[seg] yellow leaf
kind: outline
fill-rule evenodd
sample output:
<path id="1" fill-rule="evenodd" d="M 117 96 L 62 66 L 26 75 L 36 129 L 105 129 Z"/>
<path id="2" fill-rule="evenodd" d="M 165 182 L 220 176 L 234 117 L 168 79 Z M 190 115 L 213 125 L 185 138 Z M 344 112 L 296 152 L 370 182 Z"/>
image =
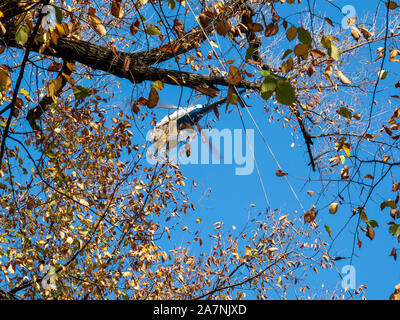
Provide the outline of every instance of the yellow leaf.
<path id="1" fill-rule="evenodd" d="M 62 84 L 62 79 L 61 77 L 57 77 L 56 79 L 51 80 L 47 83 L 45 87 L 47 95 L 47 96 L 52 97 L 52 98 L 56 96 L 57 91 L 61 88 Z"/>
<path id="2" fill-rule="evenodd" d="M 64 22 L 60 24 L 58 23 L 56 23 L 56 29 L 59 35 L 62 36 L 68 34 L 69 34 L 69 29 L 67 23 Z"/>
<path id="3" fill-rule="evenodd" d="M 337 212 L 338 208 L 338 203 L 331 203 L 329 207 L 329 211 L 331 214 L 335 214 Z"/>
<path id="4" fill-rule="evenodd" d="M 85 206 L 89 206 L 89 205 L 88 201 L 82 198 L 82 199 L 79 200 L 79 203 Z"/>
<path id="5" fill-rule="evenodd" d="M 337 76 L 342 83 L 346 85 L 351 85 L 351 81 L 340 71 L 337 71 Z"/>
<path id="6" fill-rule="evenodd" d="M 163 83 L 159 80 L 157 80 L 153 83 L 152 87 L 158 91 L 163 89 L 164 87 Z"/>
<path id="7" fill-rule="evenodd" d="M 104 36 L 105 36 L 107 32 L 106 31 L 105 27 L 103 25 L 101 19 L 94 15 L 89 15 L 89 20 L 93 28 L 100 34 Z"/>
<path id="8" fill-rule="evenodd" d="M 351 145 L 348 143 L 344 143 L 343 145 L 343 149 L 347 156 L 348 157 L 350 157 L 350 153 Z"/>
<path id="9" fill-rule="evenodd" d="M 4 92 L 8 91 L 11 87 L 11 78 L 7 70 L 4 69 L 0 67 L 0 92 L 4 93 Z"/>

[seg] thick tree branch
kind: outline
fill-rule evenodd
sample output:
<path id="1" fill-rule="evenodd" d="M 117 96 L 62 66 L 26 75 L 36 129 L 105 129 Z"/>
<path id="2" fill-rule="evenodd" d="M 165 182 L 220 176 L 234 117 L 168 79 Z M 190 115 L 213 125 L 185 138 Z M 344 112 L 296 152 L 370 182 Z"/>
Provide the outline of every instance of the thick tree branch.
<path id="1" fill-rule="evenodd" d="M 181 38 L 170 42 L 169 44 L 165 45 L 145 51 L 139 53 L 141 62 L 146 65 L 151 65 L 165 61 L 185 53 L 197 47 L 201 43 L 205 41 L 209 35 L 213 33 L 218 23 L 223 20 L 227 20 L 239 13 L 243 9 L 248 7 L 247 0 L 229 0 L 224 5 L 224 13 L 215 16 L 215 18 L 209 20 L 208 25 L 204 27 L 199 26 L 192 29 Z"/>
<path id="2" fill-rule="evenodd" d="M 86 41 L 60 37 L 57 42 L 57 46 L 53 44 L 51 48 L 47 48 L 42 54 L 67 60 L 78 62 L 95 70 L 100 70 L 116 76 L 120 78 L 128 79 L 133 83 L 140 83 L 144 81 L 150 81 L 161 80 L 167 84 L 184 86 L 196 89 L 199 86 L 207 86 L 212 87 L 216 85 L 228 86 L 229 84 L 225 77 L 217 76 L 210 76 L 206 75 L 152 67 L 145 66 L 141 60 L 142 53 L 135 53 L 131 54 L 123 52 L 115 52 L 107 47 L 98 46 Z M 255 89 L 259 86 L 249 81 L 243 80 L 236 86 L 240 88 Z M 12 37 L 8 37 L 7 45 L 15 47 L 19 47 Z M 30 50 L 38 53 L 39 45 L 34 45 Z M 126 59 L 129 60 L 129 68 L 126 69 Z"/>

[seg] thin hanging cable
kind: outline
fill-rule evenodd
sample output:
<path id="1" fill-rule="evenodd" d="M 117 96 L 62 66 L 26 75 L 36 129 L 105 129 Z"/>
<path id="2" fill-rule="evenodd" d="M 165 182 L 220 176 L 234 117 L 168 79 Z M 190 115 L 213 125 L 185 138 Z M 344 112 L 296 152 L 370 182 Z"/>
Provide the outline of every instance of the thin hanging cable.
<path id="1" fill-rule="evenodd" d="M 270 210 L 271 206 L 267 196 L 263 181 L 257 164 L 253 150 L 251 150 L 252 155 L 256 168 L 256 169 L 264 195 L 266 202 L 267 205 Z M 189 2 L 189 0 L 187 3 L 189 8 L 192 13 L 192 14 L 199 26 L 207 40 L 210 42 L 210 40 L 204 29 L 196 18 L 196 16 Z M 225 66 L 222 62 L 218 54 L 211 45 L 211 48 L 220 64 L 222 68 L 226 71 L 226 67 Z M 239 97 L 240 96 L 241 97 L 236 87 L 234 87 Z M 241 118 L 242 124 L 244 124 L 242 117 Z M 247 140 L 247 136 L 246 134 L 246 138 Z"/>
<path id="2" fill-rule="evenodd" d="M 266 139 L 259 128 L 256 122 L 248 108 L 247 104 L 244 101 L 241 95 L 239 95 L 236 87 L 234 88 L 237 93 L 239 98 L 239 102 L 242 107 L 245 108 L 257 130 L 262 138 L 263 141 L 270 153 L 279 169 L 283 171 L 278 160 L 275 155 L 271 148 Z M 296 200 L 304 212 L 306 212 L 297 194 L 290 183 L 286 175 L 284 177 L 288 185 Z"/>
<path id="3" fill-rule="evenodd" d="M 250 115 L 251 118 L 261 136 L 269 151 L 277 165 L 280 170 L 282 170 L 279 163 L 274 154 L 271 148 L 265 138 L 262 134 L 257 124 L 251 114 L 241 95 L 237 89 L 235 85 L 234 88 L 235 92 L 239 98 L 239 102 L 241 106 L 245 108 Z M 188 0 L 188 5 L 191 12 L 202 31 L 207 40 L 210 42 L 210 40 L 207 34 L 204 29 L 198 21 L 189 1 Z M 285 180 L 289 186 L 296 200 L 299 204 L 304 213 L 305 210 L 292 186 L 291 185 L 286 176 L 285 175 Z M 218 54 L 212 45 L 211 48 L 224 71 L 227 72 L 226 66 L 223 63 Z M 253 153 L 253 157 L 256 165 L 257 171 L 259 174 L 257 163 Z M 262 180 L 260 175 L 260 182 L 264 191 L 264 187 Z M 243 124 L 242 114 L 239 112 L 241 120 Z M 266 199 L 268 203 L 268 198 L 266 198 Z M 221 50 L 219 45 L 219 50 Z"/>

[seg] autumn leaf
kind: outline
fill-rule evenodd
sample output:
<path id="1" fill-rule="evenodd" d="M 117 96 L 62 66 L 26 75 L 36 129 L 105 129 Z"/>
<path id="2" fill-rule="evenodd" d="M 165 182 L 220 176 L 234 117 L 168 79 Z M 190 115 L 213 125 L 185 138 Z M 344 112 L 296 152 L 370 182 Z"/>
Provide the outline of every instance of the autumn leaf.
<path id="1" fill-rule="evenodd" d="M 293 26 L 291 26 L 286 32 L 286 36 L 289 41 L 291 41 L 295 39 L 297 35 L 297 28 Z"/>
<path id="2" fill-rule="evenodd" d="M 336 214 L 338 209 L 338 205 L 340 204 L 337 203 L 331 203 L 329 207 L 329 212 L 332 214 Z"/>
<path id="3" fill-rule="evenodd" d="M 152 87 L 158 91 L 162 90 L 164 87 L 163 81 L 162 83 L 160 80 L 156 80 L 153 84 Z"/>
<path id="4" fill-rule="evenodd" d="M 227 78 L 228 83 L 234 86 L 238 85 L 241 81 L 241 75 L 239 70 L 237 67 L 230 65 L 229 68 L 229 72 Z"/>
<path id="5" fill-rule="evenodd" d="M 392 255 L 395 261 L 397 260 L 397 252 L 395 248 L 393 248 L 390 254 L 391 257 Z M 399 294 L 400 292 L 400 284 L 399 286 Z M 399 301 L 400 299 L 400 293 L 398 299 Z"/>
<path id="6" fill-rule="evenodd" d="M 101 19 L 99 18 L 95 15 L 89 15 L 89 21 L 91 25 L 100 35 L 105 36 L 107 33 L 105 28 L 103 24 L 102 23 Z"/>
<path id="7" fill-rule="evenodd" d="M 178 38 L 182 38 L 184 35 L 185 34 L 184 29 L 184 25 L 182 21 L 178 19 L 174 19 L 173 30 L 177 33 L 178 37 Z"/>
<path id="8" fill-rule="evenodd" d="M 140 23 L 140 22 L 141 21 L 137 20 L 131 24 L 130 27 L 130 31 L 133 36 L 139 31 Z"/>
<path id="9" fill-rule="evenodd" d="M 289 174 L 284 172 L 280 169 L 278 170 L 277 170 L 275 174 L 276 174 L 277 177 L 283 177 L 288 175 Z"/>
<path id="10" fill-rule="evenodd" d="M 304 221 L 305 223 L 309 223 L 315 220 L 316 217 L 318 213 L 318 211 L 314 210 L 317 208 L 314 206 L 312 206 L 312 208 L 306 212 L 305 211 L 304 217 Z"/>
<path id="11" fill-rule="evenodd" d="M 398 8 L 399 6 L 395 1 L 391 0 L 390 0 L 386 2 L 385 1 L 385 5 L 389 10 L 393 10 Z"/>
<path id="12" fill-rule="evenodd" d="M 342 82 L 340 83 L 342 83 L 346 85 L 351 85 L 352 82 L 340 71 L 338 69 L 337 74 L 338 79 Z"/>
<path id="13" fill-rule="evenodd" d="M 302 27 L 301 27 L 297 29 L 297 33 L 299 41 L 304 44 L 309 45 L 311 45 L 312 41 L 312 38 L 308 30 L 307 30 Z"/>
<path id="14" fill-rule="evenodd" d="M 230 29 L 230 22 L 229 24 L 226 20 L 222 19 L 223 20 L 220 20 L 216 27 L 216 30 L 218 34 L 222 36 L 226 36 L 228 33 Z"/>
<path id="15" fill-rule="evenodd" d="M 373 33 L 372 33 L 363 26 L 359 26 L 359 28 L 363 36 L 366 40 L 368 40 L 375 34 Z"/>
<path id="16" fill-rule="evenodd" d="M 249 31 L 256 32 L 260 32 L 264 30 L 264 28 L 261 24 L 257 23 L 248 23 L 247 26 L 249 30 Z"/>
<path id="17" fill-rule="evenodd" d="M 373 228 L 371 228 L 368 224 L 367 228 L 366 235 L 370 240 L 373 240 L 375 236 L 375 232 Z"/>
<path id="18" fill-rule="evenodd" d="M 295 46 L 294 51 L 295 55 L 299 57 L 306 57 L 308 54 L 310 47 L 308 44 L 299 44 Z"/>
<path id="19" fill-rule="evenodd" d="M 359 40 L 361 36 L 361 32 L 355 27 L 353 26 L 351 29 L 351 34 L 353 38 L 357 41 Z"/>
<path id="20" fill-rule="evenodd" d="M 160 34 L 161 34 L 161 32 L 157 26 L 151 25 L 146 28 L 146 32 L 147 34 L 152 36 L 156 36 Z"/>
<path id="21" fill-rule="evenodd" d="M 122 19 L 124 12 L 122 8 L 121 3 L 118 1 L 112 1 L 111 4 L 111 13 L 114 17 Z"/>
<path id="22" fill-rule="evenodd" d="M 329 49 L 328 48 L 328 53 L 330 57 L 337 61 L 340 57 L 340 53 L 338 48 L 336 44 L 335 43 L 331 43 L 331 45 Z"/>
<path id="23" fill-rule="evenodd" d="M 341 179 L 344 180 L 348 179 L 349 177 L 349 167 L 346 165 L 341 171 Z"/>
<path id="24" fill-rule="evenodd" d="M 265 30 L 264 35 L 267 37 L 273 36 L 277 34 L 279 30 L 279 25 L 274 23 L 268 24 Z"/>
<path id="25" fill-rule="evenodd" d="M 388 71 L 384 70 L 380 70 L 378 74 L 379 79 L 383 80 L 387 77 Z"/>
<path id="26" fill-rule="evenodd" d="M 11 87 L 11 78 L 9 72 L 5 69 L 1 67 L 0 68 L 0 92 L 4 93 L 4 92 L 8 91 Z"/>
<path id="27" fill-rule="evenodd" d="M 154 87 L 152 87 L 149 94 L 148 102 L 147 107 L 151 109 L 155 107 L 158 103 L 159 99 L 159 95 L 157 91 Z"/>
<path id="28" fill-rule="evenodd" d="M 49 81 L 46 85 L 46 92 L 48 97 L 55 97 L 58 90 L 60 90 L 62 86 L 62 79 L 60 76 L 55 79 Z"/>

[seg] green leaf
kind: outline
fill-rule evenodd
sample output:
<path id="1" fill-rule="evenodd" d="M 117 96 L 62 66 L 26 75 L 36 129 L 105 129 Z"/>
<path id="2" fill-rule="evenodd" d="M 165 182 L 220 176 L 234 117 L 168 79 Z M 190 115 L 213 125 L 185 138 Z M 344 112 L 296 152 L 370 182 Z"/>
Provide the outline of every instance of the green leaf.
<path id="1" fill-rule="evenodd" d="M 351 120 L 352 118 L 352 113 L 349 111 L 350 110 L 344 107 L 340 107 L 339 114 L 343 117 L 347 118 Z"/>
<path id="2" fill-rule="evenodd" d="M 40 45 L 44 43 L 44 39 L 43 35 L 37 35 L 34 40 L 34 44 L 36 45 Z"/>
<path id="3" fill-rule="evenodd" d="M 361 220 L 365 222 L 366 224 L 368 220 L 368 219 L 366 214 L 363 210 L 359 210 L 359 213 Z"/>
<path id="4" fill-rule="evenodd" d="M 276 96 L 277 101 L 281 104 L 287 105 L 289 106 L 293 104 L 295 100 L 295 90 L 287 80 L 281 80 L 281 79 L 277 81 Z"/>
<path id="5" fill-rule="evenodd" d="M 373 220 L 369 220 L 368 222 L 367 220 L 367 225 L 368 225 L 373 228 L 375 228 L 379 226 L 377 221 Z"/>
<path id="6" fill-rule="evenodd" d="M 271 76 L 271 72 L 267 70 L 260 70 L 259 73 L 261 76 L 266 77 L 267 77 Z"/>
<path id="7" fill-rule="evenodd" d="M 233 92 L 230 100 L 230 103 L 234 105 L 237 105 L 238 100 L 238 96 L 234 93 Z"/>
<path id="8" fill-rule="evenodd" d="M 388 74 L 388 71 L 384 70 L 381 70 L 378 75 L 381 80 L 387 79 L 386 78 Z"/>
<path id="9" fill-rule="evenodd" d="M 29 27 L 27 26 L 19 26 L 19 27 L 16 33 L 15 38 L 16 42 L 21 45 L 23 45 L 28 41 L 29 35 Z"/>
<path id="10" fill-rule="evenodd" d="M 255 47 L 251 46 L 247 49 L 245 57 L 246 62 L 247 60 L 251 59 L 252 55 L 253 56 L 255 49 Z"/>
<path id="11" fill-rule="evenodd" d="M 395 201 L 390 199 L 386 201 L 386 206 L 390 207 L 392 209 L 396 209 L 397 206 Z"/>
<path id="12" fill-rule="evenodd" d="M 396 224 L 392 224 L 389 229 L 389 232 L 394 236 L 396 237 L 400 235 L 400 225 Z"/>
<path id="13" fill-rule="evenodd" d="M 327 225 L 323 226 L 325 227 L 325 229 L 331 238 L 331 232 L 332 234 L 331 228 Z"/>
<path id="14" fill-rule="evenodd" d="M 329 49 L 328 48 L 328 53 L 330 57 L 337 61 L 338 61 L 340 57 L 340 53 L 338 48 L 336 44 L 335 43 L 331 43 L 331 45 Z"/>
<path id="15" fill-rule="evenodd" d="M 332 41 L 328 39 L 328 38 L 323 35 L 321 39 L 321 43 L 324 48 L 327 49 L 331 48 L 332 42 Z"/>
<path id="16" fill-rule="evenodd" d="M 174 10 L 175 6 L 175 1 L 173 0 L 169 0 L 168 3 L 168 7 L 172 10 Z"/>
<path id="17" fill-rule="evenodd" d="M 287 49 L 283 55 L 282 58 L 282 60 L 286 59 L 286 57 L 290 55 L 293 51 L 292 49 Z"/>
<path id="18" fill-rule="evenodd" d="M 89 94 L 90 92 L 90 88 L 83 87 L 83 86 L 78 85 L 73 87 L 73 93 L 76 99 L 81 100 L 85 99 Z"/>
<path id="19" fill-rule="evenodd" d="M 298 28 L 297 27 L 298 37 L 298 38 L 301 43 L 311 45 L 312 41 L 312 38 L 309 32 L 310 31 L 308 31 L 302 27 Z"/>
<path id="20" fill-rule="evenodd" d="M 275 91 L 275 90 L 277 86 L 277 82 L 276 80 L 272 80 L 268 78 L 266 78 L 263 82 L 260 87 L 260 92 Z"/>
<path id="21" fill-rule="evenodd" d="M 46 152 L 45 154 L 48 158 L 52 159 L 56 158 L 56 155 L 50 151 Z"/>
<path id="22" fill-rule="evenodd" d="M 63 17 L 62 10 L 58 7 L 53 7 L 55 8 L 55 12 L 56 18 L 57 23 L 61 24 L 62 22 Z"/>
<path id="23" fill-rule="evenodd" d="M 261 84 L 260 89 L 260 95 L 264 100 L 268 100 L 273 94 L 274 93 L 277 86 L 277 81 L 269 78 L 265 78 L 264 82 Z"/>
<path id="24" fill-rule="evenodd" d="M 267 100 L 273 95 L 274 91 L 266 91 L 261 93 L 260 91 L 260 96 L 265 100 Z"/>
<path id="25" fill-rule="evenodd" d="M 155 36 L 160 34 L 161 32 L 156 26 L 152 25 L 150 26 L 148 26 L 146 30 L 146 33 L 152 36 Z"/>

